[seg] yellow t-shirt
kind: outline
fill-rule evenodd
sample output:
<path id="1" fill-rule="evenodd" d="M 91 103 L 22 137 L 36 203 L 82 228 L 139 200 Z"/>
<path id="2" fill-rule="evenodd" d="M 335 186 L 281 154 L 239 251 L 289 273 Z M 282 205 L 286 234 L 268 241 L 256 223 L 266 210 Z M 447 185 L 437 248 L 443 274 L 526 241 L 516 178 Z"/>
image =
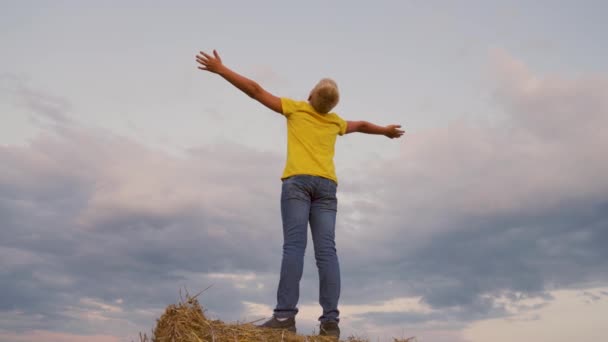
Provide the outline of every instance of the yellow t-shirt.
<path id="1" fill-rule="evenodd" d="M 343 135 L 346 131 L 347 123 L 335 113 L 319 114 L 307 101 L 296 101 L 286 98 L 281 98 L 282 110 L 287 120 L 287 134 L 288 140 L 286 165 L 281 179 L 303 174 L 323 177 L 334 180 L 337 184 L 337 180 L 333 158 L 335 152 L 334 148 L 337 135 Z"/>

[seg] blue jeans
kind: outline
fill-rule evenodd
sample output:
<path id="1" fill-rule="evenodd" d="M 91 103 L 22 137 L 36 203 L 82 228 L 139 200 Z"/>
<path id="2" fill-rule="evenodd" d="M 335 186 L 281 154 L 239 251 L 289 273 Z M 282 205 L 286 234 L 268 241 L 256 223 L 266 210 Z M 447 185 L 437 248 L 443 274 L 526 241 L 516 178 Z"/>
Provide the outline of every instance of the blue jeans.
<path id="1" fill-rule="evenodd" d="M 320 177 L 305 175 L 296 175 L 282 181 L 281 208 L 284 242 L 280 278 L 277 294 L 277 305 L 274 311 L 274 315 L 279 318 L 292 317 L 298 313 L 297 305 L 299 298 L 299 284 L 303 273 L 304 255 L 307 242 L 307 231 L 310 224 L 314 247 L 315 257 L 319 275 L 319 302 L 323 309 L 323 315 L 319 317 L 319 322 L 339 321 L 339 311 L 337 307 L 340 293 L 340 273 L 335 244 L 335 227 L 337 208 L 337 200 L 336 196 L 337 184 L 332 180 Z"/>

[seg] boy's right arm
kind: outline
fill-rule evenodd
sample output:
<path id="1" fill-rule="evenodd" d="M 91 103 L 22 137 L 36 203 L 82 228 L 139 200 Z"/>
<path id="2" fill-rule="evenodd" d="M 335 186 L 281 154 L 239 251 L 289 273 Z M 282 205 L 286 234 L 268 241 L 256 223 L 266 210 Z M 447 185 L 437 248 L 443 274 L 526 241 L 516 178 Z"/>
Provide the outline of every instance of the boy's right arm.
<path id="1" fill-rule="evenodd" d="M 268 92 L 256 82 L 243 76 L 223 65 L 222 61 L 216 50 L 213 50 L 213 56 L 202 51 L 196 57 L 197 62 L 200 64 L 199 69 L 218 74 L 241 91 L 270 109 L 278 113 L 283 114 L 282 104 L 280 98 Z"/>
<path id="2" fill-rule="evenodd" d="M 402 125 L 397 125 L 379 126 L 369 122 L 365 121 L 347 121 L 347 126 L 345 134 L 356 132 L 371 134 L 385 135 L 387 137 L 391 139 L 401 137 L 404 133 L 404 131 L 399 129 Z"/>

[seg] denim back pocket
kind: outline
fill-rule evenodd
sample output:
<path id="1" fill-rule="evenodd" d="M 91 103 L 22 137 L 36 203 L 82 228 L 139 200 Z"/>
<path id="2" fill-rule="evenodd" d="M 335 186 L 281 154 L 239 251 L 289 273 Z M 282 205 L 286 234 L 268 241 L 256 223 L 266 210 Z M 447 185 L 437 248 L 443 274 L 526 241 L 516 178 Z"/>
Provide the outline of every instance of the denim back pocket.
<path id="1" fill-rule="evenodd" d="M 300 179 L 296 177 L 291 177 L 283 180 L 281 198 L 282 200 L 293 199 L 310 200 L 310 196 L 306 190 L 306 184 Z"/>
<path id="2" fill-rule="evenodd" d="M 322 200 L 325 208 L 330 210 L 337 211 L 337 195 L 336 197 L 337 189 L 337 184 L 333 181 L 325 178 L 324 183 L 325 183 L 323 187 L 324 191 L 323 192 L 323 196 Z"/>

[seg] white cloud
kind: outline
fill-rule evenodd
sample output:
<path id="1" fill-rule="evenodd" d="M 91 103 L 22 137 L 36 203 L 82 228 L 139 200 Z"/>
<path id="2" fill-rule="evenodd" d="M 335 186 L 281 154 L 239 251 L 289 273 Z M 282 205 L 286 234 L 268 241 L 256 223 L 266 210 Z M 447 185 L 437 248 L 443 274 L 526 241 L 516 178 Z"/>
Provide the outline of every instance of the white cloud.
<path id="1" fill-rule="evenodd" d="M 243 289 L 252 286 L 258 287 L 260 283 L 254 284 L 253 283 L 257 278 L 255 274 L 251 273 L 242 274 L 230 273 L 210 273 L 206 276 L 212 280 L 216 279 L 223 280 L 227 280 L 231 282 L 235 287 Z"/>
<path id="2" fill-rule="evenodd" d="M 102 311 L 110 313 L 114 313 L 123 312 L 123 310 L 120 306 L 108 304 L 96 299 L 92 298 L 85 297 L 80 299 L 80 303 L 85 306 L 86 306 L 102 310 Z M 115 303 L 117 304 L 121 304 L 120 301 Z"/>
<path id="3" fill-rule="evenodd" d="M 524 315 L 512 317 L 478 321 L 473 323 L 464 330 L 464 336 L 471 342 L 481 342 L 490 341 L 501 342 L 524 341 L 538 341 L 569 342 L 574 341 L 589 342 L 602 341 L 608 334 L 608 327 L 604 323 L 608 313 L 608 301 L 605 297 L 594 303 L 585 302 L 580 296 L 582 290 L 560 290 L 550 292 L 556 298 L 546 306 L 528 311 Z M 590 288 L 585 291 L 596 293 L 607 290 L 607 288 Z"/>

